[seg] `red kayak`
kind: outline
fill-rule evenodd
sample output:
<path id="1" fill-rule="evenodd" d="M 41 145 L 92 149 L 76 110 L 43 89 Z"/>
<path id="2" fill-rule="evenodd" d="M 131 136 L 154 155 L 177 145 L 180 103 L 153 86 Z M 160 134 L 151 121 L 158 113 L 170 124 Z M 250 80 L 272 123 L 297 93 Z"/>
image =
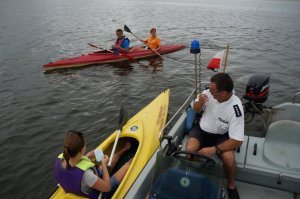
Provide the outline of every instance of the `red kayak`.
<path id="1" fill-rule="evenodd" d="M 93 52 L 88 54 L 72 58 L 69 58 L 57 61 L 51 62 L 47 64 L 46 64 L 42 67 L 47 71 L 57 69 L 61 69 L 77 67 L 96 64 L 119 62 L 127 60 L 135 60 L 149 57 L 153 56 L 157 56 L 157 54 L 151 50 L 149 48 L 148 50 L 132 52 L 117 54 L 115 54 L 110 51 L 105 50 Z M 156 51 L 160 54 L 164 54 L 169 53 L 180 50 L 185 48 L 185 46 L 181 44 L 176 44 L 172 45 L 163 45 L 161 46 L 159 51 Z"/>

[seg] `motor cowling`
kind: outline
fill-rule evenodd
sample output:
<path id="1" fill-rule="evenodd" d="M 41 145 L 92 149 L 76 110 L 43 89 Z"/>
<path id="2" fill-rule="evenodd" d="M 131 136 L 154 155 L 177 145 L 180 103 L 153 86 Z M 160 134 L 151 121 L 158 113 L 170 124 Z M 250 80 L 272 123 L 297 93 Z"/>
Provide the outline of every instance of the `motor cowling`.
<path id="1" fill-rule="evenodd" d="M 251 76 L 247 84 L 246 91 L 244 98 L 256 104 L 264 103 L 268 98 L 269 94 L 269 88 L 270 78 L 269 76 L 260 74 L 261 75 L 255 75 Z"/>

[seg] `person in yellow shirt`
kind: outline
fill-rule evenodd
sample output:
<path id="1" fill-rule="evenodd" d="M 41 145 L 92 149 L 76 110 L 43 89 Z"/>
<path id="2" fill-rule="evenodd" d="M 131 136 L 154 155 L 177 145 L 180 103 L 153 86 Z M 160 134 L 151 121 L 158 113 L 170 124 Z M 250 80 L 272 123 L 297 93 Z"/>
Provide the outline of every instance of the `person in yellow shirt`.
<path id="1" fill-rule="evenodd" d="M 156 29 L 155 28 L 151 28 L 150 31 L 150 36 L 148 36 L 147 40 L 142 40 L 140 41 L 146 44 L 146 47 L 141 47 L 139 46 L 133 47 L 129 50 L 131 51 L 129 52 L 138 51 L 146 50 L 150 48 L 153 50 L 158 51 L 160 47 L 160 39 L 161 38 L 157 37 L 156 33 Z"/>

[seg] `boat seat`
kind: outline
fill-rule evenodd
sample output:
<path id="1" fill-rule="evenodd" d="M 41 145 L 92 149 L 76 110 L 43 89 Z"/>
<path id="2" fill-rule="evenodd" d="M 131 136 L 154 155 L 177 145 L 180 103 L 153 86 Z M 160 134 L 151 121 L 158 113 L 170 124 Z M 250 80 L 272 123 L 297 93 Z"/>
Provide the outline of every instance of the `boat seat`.
<path id="1" fill-rule="evenodd" d="M 213 199 L 217 198 L 217 196 L 219 189 L 218 185 L 215 184 L 209 180 L 207 176 L 196 173 L 192 173 L 181 170 L 180 169 L 170 168 L 160 175 L 153 185 L 150 191 L 149 198 L 152 199 L 156 198 L 171 199 L 179 199 L 183 198 L 196 199 Z"/>
<path id="2" fill-rule="evenodd" d="M 245 165 L 243 169 L 238 170 L 237 177 L 238 180 L 251 183 L 292 192 L 300 193 L 300 142 L 300 123 L 295 121 L 285 120 L 281 120 L 273 123 L 269 126 L 266 137 L 262 138 L 258 137 L 249 136 Z"/>
<path id="3" fill-rule="evenodd" d="M 289 168 L 291 170 L 300 171 L 300 122 L 293 121 L 287 120 L 282 120 L 273 123 L 269 126 L 265 140 L 263 151 L 263 157 L 265 161 L 274 166 L 277 166 L 285 168 Z"/>
<path id="4" fill-rule="evenodd" d="M 300 104 L 290 103 L 284 103 L 277 106 L 273 107 L 272 112 L 272 116 L 270 119 L 270 123 L 272 123 L 277 121 L 286 120 L 290 120 L 300 122 L 300 115 L 299 117 L 300 109 Z"/>

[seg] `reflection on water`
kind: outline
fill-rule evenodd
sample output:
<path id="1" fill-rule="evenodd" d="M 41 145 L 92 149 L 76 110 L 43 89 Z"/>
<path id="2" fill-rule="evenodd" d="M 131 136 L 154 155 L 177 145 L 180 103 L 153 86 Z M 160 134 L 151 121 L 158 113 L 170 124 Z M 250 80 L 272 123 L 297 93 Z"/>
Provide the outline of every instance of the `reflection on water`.
<path id="1" fill-rule="evenodd" d="M 155 73 L 157 71 L 161 71 L 163 66 L 163 60 L 165 60 L 161 57 L 153 57 L 155 58 L 150 58 L 139 61 L 138 65 L 148 69 L 152 71 L 152 73 Z"/>

